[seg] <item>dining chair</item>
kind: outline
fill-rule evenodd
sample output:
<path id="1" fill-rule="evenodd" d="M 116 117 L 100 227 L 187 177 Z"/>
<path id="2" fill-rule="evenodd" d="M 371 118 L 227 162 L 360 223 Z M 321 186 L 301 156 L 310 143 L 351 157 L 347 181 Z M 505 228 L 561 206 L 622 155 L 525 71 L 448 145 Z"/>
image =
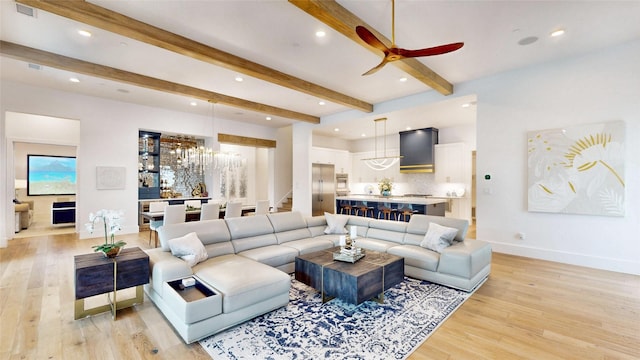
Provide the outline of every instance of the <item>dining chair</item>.
<path id="1" fill-rule="evenodd" d="M 268 214 L 270 206 L 269 200 L 258 200 L 256 204 L 255 214 L 257 215 L 261 215 Z"/>
<path id="2" fill-rule="evenodd" d="M 268 214 L 269 212 L 270 205 L 269 200 L 258 200 L 256 204 L 256 206 L 255 211 L 253 211 L 246 214 L 248 215 L 261 215 Z"/>
<path id="3" fill-rule="evenodd" d="M 240 217 L 242 214 L 242 203 L 240 202 L 228 202 L 226 207 L 225 212 L 224 218 L 226 219 L 236 217 Z"/>
<path id="4" fill-rule="evenodd" d="M 164 212 L 165 207 L 170 204 L 166 201 L 155 201 L 149 203 L 149 212 Z M 151 242 L 152 233 L 155 232 L 156 240 L 156 247 L 157 245 L 157 229 L 163 225 L 163 220 L 151 220 L 149 223 L 149 246 Z"/>
<path id="5" fill-rule="evenodd" d="M 186 204 L 178 204 L 176 205 L 170 205 L 164 208 L 164 220 L 163 225 L 179 223 L 182 223 L 186 221 Z"/>
<path id="6" fill-rule="evenodd" d="M 220 207 L 220 203 L 214 202 L 210 202 L 202 204 L 200 216 L 200 220 L 208 220 L 219 219 Z"/>

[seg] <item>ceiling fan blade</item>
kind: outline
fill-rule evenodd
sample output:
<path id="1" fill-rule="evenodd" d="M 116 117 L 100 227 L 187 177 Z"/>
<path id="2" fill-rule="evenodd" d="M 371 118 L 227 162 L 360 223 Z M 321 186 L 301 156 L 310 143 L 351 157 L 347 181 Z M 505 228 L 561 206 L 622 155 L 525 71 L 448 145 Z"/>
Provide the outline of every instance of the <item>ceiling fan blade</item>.
<path id="1" fill-rule="evenodd" d="M 362 26 L 357 26 L 356 31 L 357 35 L 366 43 L 371 46 L 382 51 L 386 54 L 389 52 L 389 48 L 383 43 L 370 31 L 366 27 Z"/>
<path id="2" fill-rule="evenodd" d="M 434 47 L 415 50 L 397 49 L 397 54 L 406 57 L 417 57 L 428 56 L 439 55 L 455 51 L 463 47 L 464 43 L 462 42 L 458 42 Z"/>
<path id="3" fill-rule="evenodd" d="M 366 72 L 362 74 L 362 76 L 369 75 L 370 75 L 377 72 L 379 70 L 388 62 L 389 62 L 386 57 L 384 58 L 383 58 L 382 62 L 375 67 Z"/>

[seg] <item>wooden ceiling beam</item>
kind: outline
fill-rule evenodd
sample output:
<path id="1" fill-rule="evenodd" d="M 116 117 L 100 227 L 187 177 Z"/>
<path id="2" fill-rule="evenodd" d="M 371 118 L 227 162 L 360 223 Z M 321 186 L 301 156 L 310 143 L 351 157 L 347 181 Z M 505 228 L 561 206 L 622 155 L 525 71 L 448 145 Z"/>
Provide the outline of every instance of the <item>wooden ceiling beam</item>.
<path id="1" fill-rule="evenodd" d="M 188 86 L 118 69 L 97 64 L 12 43 L 0 40 L 0 53 L 5 56 L 19 60 L 38 64 L 72 72 L 79 73 L 150 89 L 226 105 L 275 116 L 317 124 L 321 123 L 319 117 L 246 100 Z"/>
<path id="2" fill-rule="evenodd" d="M 241 73 L 297 91 L 345 106 L 367 112 L 373 112 L 373 105 L 366 102 L 292 76 L 198 42 L 137 20 L 124 15 L 84 1 L 26 0 L 16 0 L 19 3 L 36 8 L 70 19 L 168 50 L 196 59 Z"/>
<path id="3" fill-rule="evenodd" d="M 292 4 L 364 47 L 381 57 L 381 51 L 371 47 L 360 39 L 354 30 L 359 25 L 364 26 L 368 29 L 381 41 L 390 48 L 392 42 L 382 34 L 366 23 L 361 19 L 343 7 L 334 0 L 287 0 Z M 453 85 L 429 68 L 415 58 L 406 58 L 399 61 L 394 61 L 388 64 L 394 65 L 425 84 L 444 95 L 449 95 L 453 93 Z"/>

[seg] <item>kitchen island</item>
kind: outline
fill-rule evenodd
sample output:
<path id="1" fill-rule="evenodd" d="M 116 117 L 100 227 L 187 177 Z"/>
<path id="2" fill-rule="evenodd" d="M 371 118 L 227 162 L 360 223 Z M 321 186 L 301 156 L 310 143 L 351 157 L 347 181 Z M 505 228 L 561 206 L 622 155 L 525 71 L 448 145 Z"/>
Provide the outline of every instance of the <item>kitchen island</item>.
<path id="1" fill-rule="evenodd" d="M 377 218 L 385 218 L 384 210 L 389 208 L 391 216 L 386 216 L 392 219 L 399 217 L 404 220 L 405 216 L 401 216 L 405 211 L 411 214 L 422 214 L 438 216 L 444 216 L 447 199 L 439 198 L 433 198 L 425 196 L 391 196 L 369 195 L 350 195 L 336 197 L 336 212 L 347 214 L 346 209 L 351 206 L 351 215 L 357 214 L 363 216 L 365 206 L 367 210 L 366 216 Z"/>

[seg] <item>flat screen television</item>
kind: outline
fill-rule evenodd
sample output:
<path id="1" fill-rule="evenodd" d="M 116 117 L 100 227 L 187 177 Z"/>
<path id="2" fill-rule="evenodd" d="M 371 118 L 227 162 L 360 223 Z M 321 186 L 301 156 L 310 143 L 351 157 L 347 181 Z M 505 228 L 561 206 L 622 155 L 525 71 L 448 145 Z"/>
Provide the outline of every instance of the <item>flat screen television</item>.
<path id="1" fill-rule="evenodd" d="M 35 155 L 27 155 L 27 193 L 29 196 L 52 195 L 76 195 L 76 158 L 69 156 Z"/>

